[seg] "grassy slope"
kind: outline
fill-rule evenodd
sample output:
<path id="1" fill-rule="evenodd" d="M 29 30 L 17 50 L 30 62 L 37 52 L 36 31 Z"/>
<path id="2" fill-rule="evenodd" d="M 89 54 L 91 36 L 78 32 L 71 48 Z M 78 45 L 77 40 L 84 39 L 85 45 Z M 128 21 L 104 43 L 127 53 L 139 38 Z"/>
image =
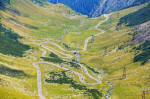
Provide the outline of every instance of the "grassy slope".
<path id="1" fill-rule="evenodd" d="M 121 18 L 119 23 L 117 24 L 119 25 L 126 24 L 128 26 L 135 26 L 146 22 L 150 20 L 150 4 L 147 5 L 147 6 L 133 13 L 129 14 L 124 17 Z"/>
<path id="2" fill-rule="evenodd" d="M 84 96 L 82 95 L 84 91 L 76 90 L 72 88 L 69 87 L 69 84 L 59 84 L 55 83 L 57 84 L 43 82 L 43 86 L 44 94 L 48 99 L 54 99 L 59 98 L 61 97 L 71 99 L 69 98 L 73 99 L 80 98 L 84 98 Z M 43 81 L 48 78 L 49 78 L 48 75 L 50 72 L 56 72 L 65 71 L 59 68 L 57 68 L 53 66 L 42 64 L 40 66 L 41 70 L 43 73 L 42 75 L 43 79 L 42 79 Z"/>
<path id="3" fill-rule="evenodd" d="M 10 30 L 8 30 L 3 27 L 2 26 L 0 23 L 0 53 L 2 53 L 6 55 L 10 55 L 15 56 L 22 57 L 25 51 L 28 50 L 29 50 L 29 46 L 25 45 L 18 41 L 18 39 L 23 38 L 18 35 L 14 33 Z"/>
<path id="4" fill-rule="evenodd" d="M 102 70 L 103 68 L 108 75 L 104 80 L 108 80 L 114 83 L 115 85 L 113 98 L 124 99 L 128 98 L 132 99 L 141 97 L 137 95 L 141 95 L 140 91 L 149 86 L 149 70 L 149 63 L 140 68 L 140 63 L 133 63 L 134 52 L 130 52 L 132 49 L 132 47 L 127 47 L 124 49 L 116 51 L 114 49 L 124 44 L 128 44 L 132 37 L 132 36 L 127 34 L 131 32 L 129 27 L 124 27 L 119 31 L 114 31 L 117 25 L 118 19 L 115 19 L 117 15 L 115 11 L 111 17 L 113 18 L 113 25 L 111 26 L 109 25 L 109 21 L 106 22 L 99 27 L 107 31 L 103 34 L 95 38 L 95 43 L 89 43 L 88 51 L 81 53 L 85 55 L 81 61 L 82 62 L 88 64 L 86 65 Z M 3 16 L 2 23 L 7 27 L 9 27 L 18 32 L 18 34 L 22 35 L 28 39 L 23 40 L 24 42 L 27 41 L 38 40 L 47 41 L 47 39 L 41 39 L 42 38 L 46 38 L 50 36 L 54 36 L 58 40 L 60 35 L 65 34 L 65 29 L 72 29 L 76 25 L 80 23 L 80 17 L 73 14 L 67 14 L 70 9 L 65 6 L 61 5 L 46 5 L 45 8 L 41 7 L 37 5 L 33 5 L 31 2 L 24 0 L 15 0 L 20 3 L 14 3 L 13 7 L 21 12 L 20 16 L 10 12 L 7 9 L 5 13 L 4 11 L 1 12 Z M 8 83 L 6 86 L 0 86 L 1 87 L 0 91 L 3 92 L 0 97 L 5 98 L 10 89 L 11 92 L 8 98 L 19 97 L 28 97 L 34 96 L 31 98 L 38 98 L 37 94 L 36 75 L 36 71 L 32 64 L 33 62 L 42 61 L 40 58 L 42 53 L 39 49 L 41 48 L 34 45 L 30 45 L 34 48 L 27 52 L 27 56 L 24 58 L 16 58 L 9 56 L 7 56 L 0 54 L 0 62 L 10 68 L 24 71 L 27 74 L 32 76 L 29 78 L 23 78 L 26 80 L 20 80 L 16 78 L 11 78 L 4 75 L 0 75 L 0 80 L 3 84 Z M 58 72 L 63 70 L 56 68 L 52 66 L 41 64 L 40 67 L 42 72 L 42 76 L 44 95 L 48 98 L 58 98 L 62 97 L 67 98 L 88 98 L 88 96 L 84 97 L 83 91 L 75 90 L 68 85 L 54 84 L 49 84 L 44 82 L 44 79 L 47 78 L 47 74 L 51 72 Z M 94 33 L 100 33 L 94 27 L 99 21 L 104 19 L 104 17 L 98 17 L 100 18 L 89 19 L 85 19 L 85 23 L 76 30 L 72 30 L 63 40 L 63 42 L 75 48 L 77 43 L 83 46 L 85 38 L 88 37 Z M 93 85 L 86 85 L 86 86 L 95 88 L 102 89 L 103 94 L 108 90 L 108 86 L 104 81 L 103 84 L 97 85 L 91 86 Z M 144 6 L 137 6 L 139 7 L 130 8 L 120 12 L 120 17 L 126 15 Z M 124 66 L 126 66 L 128 75 L 126 80 L 120 80 L 122 74 L 122 70 Z M 78 83 L 82 85 L 76 75 L 73 75 L 73 77 Z M 9 20 L 7 20 L 12 18 L 18 21 L 19 25 L 13 22 Z M 107 56 L 103 56 L 104 50 L 106 46 L 107 48 L 105 52 L 109 52 Z M 93 80 L 85 78 L 93 83 Z M 79 69 L 78 71 L 82 73 L 82 70 Z M 81 33 L 77 34 L 78 31 L 81 31 Z M 25 88 L 28 91 L 24 92 Z M 50 93 L 53 96 L 49 97 Z M 142 75 L 144 71 L 145 75 Z M 74 17 L 78 18 L 72 19 Z M 82 28 L 87 26 L 87 28 Z M 39 29 L 32 28 L 34 27 Z M 93 73 L 89 72 L 93 75 Z M 132 96 L 130 96 L 132 92 Z M 51 19 L 48 21 L 46 20 Z"/>
<path id="5" fill-rule="evenodd" d="M 80 48 L 81 50 L 83 46 L 85 42 L 84 42 L 87 37 L 91 36 L 100 32 L 99 30 L 95 29 L 95 27 L 98 23 L 99 22 L 105 19 L 101 17 L 98 18 L 84 19 L 84 24 L 80 25 L 82 26 L 77 27 L 77 30 L 74 30 L 70 31 L 70 33 L 66 36 L 64 37 L 63 42 L 71 46 L 72 49 L 76 49 L 76 45 L 79 44 L 80 44 Z"/>
<path id="6" fill-rule="evenodd" d="M 14 2 L 12 6 L 7 6 L 7 8 L 5 11 L 1 11 L 2 19 L 2 23 L 5 27 L 10 28 L 14 31 L 18 33 L 20 35 L 24 37 L 22 41 L 25 42 L 29 42 L 32 40 L 36 40 L 34 41 L 44 38 L 49 38 L 49 36 L 53 36 L 57 39 L 61 35 L 65 33 L 65 29 L 72 29 L 72 28 L 80 23 L 80 18 L 83 18 L 84 16 L 81 17 L 76 13 L 67 7 L 63 5 L 54 5 L 50 4 L 45 6 L 44 8 L 37 5 L 32 4 L 30 1 L 26 0 L 15 0 L 18 2 Z M 20 58 L 13 57 L 0 54 L 0 61 L 3 65 L 12 69 L 21 70 L 30 76 L 28 78 L 24 77 L 21 78 L 23 79 L 14 78 L 16 77 L 11 77 L 11 73 L 8 77 L 8 75 L 0 74 L 1 84 L 2 85 L 0 91 L 1 92 L 0 97 L 8 99 L 13 98 L 19 98 L 17 97 L 24 98 L 34 98 L 38 99 L 37 89 L 36 76 L 36 71 L 32 63 L 35 62 L 42 60 L 40 58 L 42 54 L 39 47 L 34 45 L 30 45 L 31 49 L 26 53 L 26 57 Z M 60 85 L 56 87 L 58 88 L 50 89 L 55 85 L 47 84 L 43 84 L 44 93 L 46 97 L 48 97 L 50 93 L 51 94 L 55 94 L 58 98 L 62 95 L 65 97 L 69 95 L 72 98 L 77 98 L 81 97 L 85 98 L 83 92 L 85 91 L 79 91 L 69 87 L 69 85 Z M 43 76 L 47 74 L 48 73 L 42 70 L 45 69 L 41 67 Z M 77 76 L 75 76 L 75 80 L 76 78 L 78 82 L 80 82 Z M 64 86 L 68 87 L 66 88 L 68 89 L 64 90 Z M 81 71 L 79 70 L 75 70 L 79 72 Z M 74 94 L 78 94 L 75 97 Z M 88 79 L 90 78 L 85 78 Z"/>
<path id="7" fill-rule="evenodd" d="M 28 0 L 16 0 L 12 7 L 7 7 L 9 8 L 5 11 L 1 11 L 3 18 L 2 22 L 6 27 L 10 27 L 21 35 L 25 36 L 29 39 L 33 39 L 49 38 L 49 36 L 53 36 L 57 38 L 59 38 L 59 36 L 65 33 L 65 30 L 63 29 L 71 28 L 75 25 L 79 24 L 80 20 L 78 19 L 74 19 L 68 18 L 74 16 L 75 14 L 76 13 L 67 7 L 62 5 L 55 5 L 49 4 L 44 7 L 39 6 L 34 4 Z M 69 14 L 69 11 L 72 12 L 72 15 Z M 7 10 L 9 9 L 14 9 L 12 10 Z M 60 13 L 63 9 L 64 11 Z M 66 16 L 68 17 L 63 17 Z M 19 13 L 16 13 L 17 12 Z"/>
<path id="8" fill-rule="evenodd" d="M 113 22 L 113 23 L 111 26 L 108 21 L 102 24 L 99 28 L 101 28 L 106 31 L 105 33 L 95 38 L 95 42 L 93 43 L 89 43 L 88 50 L 85 54 L 86 54 L 82 60 L 82 61 L 90 66 L 94 67 L 98 69 L 104 69 L 108 76 L 105 77 L 104 80 L 110 81 L 114 83 L 115 87 L 113 91 L 114 95 L 113 94 L 112 98 L 119 99 L 127 99 L 140 98 L 143 90 L 149 90 L 149 76 L 150 76 L 149 72 L 150 70 L 149 66 L 150 62 L 145 65 L 141 67 L 139 62 L 135 63 L 133 61 L 135 54 L 132 50 L 133 47 L 132 46 L 128 46 L 123 49 L 119 50 L 116 50 L 119 46 L 124 45 L 128 45 L 132 39 L 132 35 L 127 34 L 130 33 L 134 33 L 131 31 L 129 31 L 133 28 L 122 26 L 121 30 L 117 31 L 114 30 L 117 28 L 117 24 L 119 21 L 119 19 L 117 19 L 117 12 L 114 12 L 110 17 L 112 18 Z M 142 5 L 140 6 L 139 6 L 123 10 L 124 11 L 119 11 L 120 15 L 120 17 L 122 17 L 139 9 L 145 6 L 146 5 Z M 127 72 L 127 79 L 123 80 L 120 80 L 122 76 L 123 68 L 125 66 L 126 66 Z M 104 52 L 108 53 L 106 54 L 108 55 L 104 56 Z M 149 97 L 147 93 L 146 98 L 148 98 Z M 106 47 L 106 51 L 105 49 Z"/>
<path id="9" fill-rule="evenodd" d="M 23 49 L 25 52 L 25 49 L 23 47 L 27 46 L 19 42 L 18 39 L 21 38 L 21 37 L 16 34 L 9 29 L 4 28 L 1 24 L 1 19 L 0 22 L 0 35 L 1 41 L 0 46 L 1 46 L 0 50 L 2 54 L 1 53 L 0 56 L 0 98 L 3 99 L 14 99 L 19 97 L 22 99 L 26 99 L 36 98 L 38 99 L 37 92 L 36 83 L 36 79 L 35 75 L 36 73 L 31 65 L 32 65 L 30 61 L 22 58 L 17 57 L 19 58 L 13 57 L 14 56 L 22 56 L 23 54 Z M 10 56 L 2 55 L 5 54 L 14 55 L 12 56 Z M 11 4 L 15 1 L 13 0 L 11 0 L 10 3 Z M 17 47 L 19 49 L 13 48 L 17 46 Z M 5 3 L 6 5 L 8 4 L 6 3 Z M 3 9 L 2 7 L 1 9 Z M 25 63 L 26 62 L 28 63 Z"/>
<path id="10" fill-rule="evenodd" d="M 34 4 L 28 0 L 14 0 L 17 1 L 13 3 L 12 6 L 7 6 L 7 10 L 1 11 L 0 12 L 2 16 L 2 23 L 5 27 L 10 28 L 14 31 L 18 33 L 20 35 L 26 38 L 27 39 L 23 39 L 24 42 L 30 40 L 35 40 L 43 38 L 49 38 L 49 36 L 53 36 L 56 37 L 56 38 L 65 33 L 64 29 L 68 28 L 72 28 L 75 24 L 76 25 L 80 23 L 80 16 L 76 15 L 78 13 L 76 13 L 69 8 L 63 5 L 54 5 L 50 4 L 45 6 L 44 8 Z M 12 77 L 10 72 L 10 75 L 0 74 L 0 98 L 5 99 L 19 98 L 26 99 L 34 98 L 37 99 L 39 98 L 37 92 L 37 86 L 36 79 L 37 81 L 36 75 L 36 71 L 32 63 L 40 60 L 41 55 L 42 53 L 37 46 L 32 45 L 32 49 L 27 52 L 27 56 L 23 58 L 8 56 L 1 54 L 0 55 L 0 63 L 7 67 L 12 69 L 13 70 L 20 70 L 26 73 L 30 77 L 22 77 L 21 79 L 17 77 Z M 13 76 L 13 71 L 12 74 Z"/>
<path id="11" fill-rule="evenodd" d="M 7 56 L 0 54 L 1 58 L 0 56 L 0 64 L 4 65 L 6 67 L 10 68 L 9 73 L 10 71 L 9 75 L 7 75 L 4 73 L 0 74 L 0 78 L 2 79 L 1 85 L 0 87 L 1 87 L 0 91 L 2 92 L 3 90 L 3 94 L 0 95 L 1 98 L 6 98 L 6 99 L 8 98 L 9 99 L 13 97 L 22 97 L 22 98 L 26 96 L 26 97 L 30 97 L 31 99 L 31 96 L 39 98 L 37 96 L 37 89 L 36 85 L 37 87 L 36 80 L 36 72 L 33 66 L 32 65 L 32 61 L 25 58 L 17 58 L 9 56 Z M 17 75 L 15 78 L 13 71 L 14 72 L 13 70 L 20 70 L 24 72 L 25 74 L 29 75 L 28 77 L 24 77 L 24 76 L 20 78 L 20 76 L 18 79 Z M 13 94 L 10 94 L 11 93 Z M 10 95 L 7 95 L 8 94 Z M 9 97 L 6 97 L 7 96 Z"/>

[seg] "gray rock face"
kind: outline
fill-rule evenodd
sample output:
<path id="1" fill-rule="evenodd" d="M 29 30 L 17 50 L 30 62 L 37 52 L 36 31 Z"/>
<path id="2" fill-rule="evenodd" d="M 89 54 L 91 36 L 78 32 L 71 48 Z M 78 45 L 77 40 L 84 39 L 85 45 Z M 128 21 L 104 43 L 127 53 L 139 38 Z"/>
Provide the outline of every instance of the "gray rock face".
<path id="1" fill-rule="evenodd" d="M 133 28 L 133 32 L 134 31 L 138 34 L 134 35 L 133 40 L 131 43 L 131 45 L 136 45 L 134 44 L 142 43 L 146 41 L 150 40 L 150 21 L 146 22 Z"/>
<path id="2" fill-rule="evenodd" d="M 55 4 L 60 3 L 64 4 L 68 6 L 74 10 L 85 15 L 88 15 L 90 17 L 96 17 L 101 15 L 102 14 L 107 14 L 114 11 L 122 9 L 126 7 L 128 7 L 134 4 L 144 3 L 150 0 L 46 0 L 49 1 L 51 3 Z"/>
<path id="3" fill-rule="evenodd" d="M 113 11 L 115 11 L 121 9 L 125 7 L 127 7 L 131 5 L 136 1 L 134 0 L 101 0 L 98 5 L 97 5 L 93 8 L 92 9 L 92 10 L 89 15 L 93 17 L 96 17 L 102 14 L 107 14 Z"/>

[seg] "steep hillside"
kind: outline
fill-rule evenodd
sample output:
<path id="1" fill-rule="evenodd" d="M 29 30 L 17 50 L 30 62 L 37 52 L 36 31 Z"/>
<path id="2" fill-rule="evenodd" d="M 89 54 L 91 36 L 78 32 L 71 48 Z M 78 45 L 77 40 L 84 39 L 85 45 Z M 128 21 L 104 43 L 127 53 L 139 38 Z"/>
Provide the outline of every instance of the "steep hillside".
<path id="1" fill-rule="evenodd" d="M 63 5 L 53 5 L 49 3 L 47 3 L 44 7 L 34 4 L 29 0 L 15 0 L 15 1 L 12 5 L 7 7 L 6 10 L 2 11 L 1 10 L 2 19 L 2 23 L 5 27 L 10 28 L 11 28 L 20 35 L 28 39 L 34 38 L 34 39 L 50 38 L 54 37 L 56 39 L 60 38 L 60 36 L 66 32 L 65 29 L 71 29 L 75 26 L 80 23 L 80 16 L 72 10 L 69 8 Z"/>
<path id="2" fill-rule="evenodd" d="M 149 46 L 150 42 L 149 44 L 150 37 L 149 39 L 149 34 L 150 30 L 149 32 L 150 27 L 149 23 L 150 17 L 150 4 L 147 5 L 147 6 L 133 13 L 127 15 L 121 18 L 119 23 L 117 24 L 119 25 L 123 25 L 123 24 L 129 27 L 131 27 L 136 26 L 133 29 L 133 31 L 135 31 L 133 35 L 133 39 L 131 43 L 131 45 L 140 45 L 134 48 L 134 49 L 138 50 L 136 52 L 136 56 L 134 58 L 134 62 L 138 62 L 138 61 L 142 62 L 141 65 L 142 65 L 148 62 L 149 60 Z M 140 54 L 138 53 L 141 52 Z"/>
<path id="3" fill-rule="evenodd" d="M 116 0 L 118 1 L 114 0 L 76 0 L 72 2 L 71 0 L 46 0 L 48 1 L 55 4 L 58 3 L 62 3 L 70 7 L 76 11 L 89 16 L 92 17 L 96 17 L 102 15 L 100 14 L 105 14 L 109 13 L 113 11 L 119 10 L 126 7 L 133 6 L 137 5 L 142 4 L 149 1 L 150 0 Z"/>
<path id="4" fill-rule="evenodd" d="M 21 57 L 23 56 L 26 50 L 29 50 L 29 46 L 25 45 L 18 41 L 20 40 L 17 39 L 23 38 L 18 35 L 14 33 L 10 30 L 5 29 L 0 23 L 0 53 L 2 53 L 6 55 L 9 55 Z"/>
<path id="5" fill-rule="evenodd" d="M 22 37 L 12 31 L 12 29 L 9 29 L 5 27 L 1 24 L 1 20 L 0 21 L 0 53 L 2 53 L 6 55 L 9 55 L 21 57 L 23 56 L 26 50 L 29 50 L 29 46 L 25 45 L 20 42 L 19 43 L 19 39 L 23 38 Z M 7 5 L 11 5 L 14 1 L 6 0 L 8 1 L 1 1 L 0 9 L 2 10 L 6 10 L 6 7 Z M 1 16 L 0 18 L 1 19 Z"/>
<path id="6" fill-rule="evenodd" d="M 76 26 L 80 23 L 80 19 L 86 17 L 79 14 L 69 8 L 68 7 L 61 4 L 57 6 L 49 3 L 45 4 L 39 6 L 39 3 L 33 1 L 27 0 L 0 0 L 0 13 L 1 17 L 0 22 L 0 99 L 15 99 L 13 98 L 20 99 L 39 99 L 38 93 L 37 82 L 37 75 L 35 67 L 33 66 L 33 62 L 41 60 L 42 61 L 40 58 L 42 54 L 41 49 L 36 46 L 31 46 L 23 44 L 23 43 L 30 42 L 39 42 L 39 40 L 50 41 L 54 41 L 54 40 L 58 41 L 61 35 L 66 34 L 66 29 L 74 29 L 74 26 Z"/>
<path id="7" fill-rule="evenodd" d="M 141 24 L 150 20 L 150 4 L 147 5 L 147 6 L 133 13 L 127 15 L 121 18 L 119 23 L 117 24 L 120 25 L 125 24 L 127 26 L 135 26 Z"/>
<path id="8" fill-rule="evenodd" d="M 110 20 L 109 20 L 98 27 L 106 31 L 105 33 L 95 38 L 95 42 L 93 43 L 89 43 L 88 50 L 84 55 L 81 61 L 81 62 L 85 63 L 89 66 L 96 68 L 99 70 L 104 70 L 107 75 L 103 80 L 109 82 L 110 86 L 110 90 L 108 94 L 107 95 L 111 94 L 110 98 L 115 99 L 139 99 L 143 96 L 143 91 L 147 92 L 147 94 L 145 94 L 145 99 L 149 99 L 150 97 L 149 93 L 150 87 L 150 72 L 149 51 L 149 40 L 146 41 L 148 42 L 143 43 L 144 41 L 138 43 L 134 45 L 131 45 L 131 43 L 134 39 L 136 40 L 140 38 L 144 37 L 144 35 L 148 35 L 150 33 L 146 30 L 150 30 L 149 29 L 145 27 L 149 27 L 148 22 L 144 23 L 136 27 L 135 26 L 137 25 L 131 26 L 121 25 L 123 26 L 119 27 L 118 24 L 122 18 L 129 17 L 127 16 L 131 15 L 134 17 L 130 17 L 133 18 L 142 19 L 142 17 L 139 12 L 144 9 L 148 7 L 147 4 L 143 5 L 142 5 L 119 11 L 113 13 L 110 17 L 112 21 L 112 24 Z M 137 32 L 132 30 L 138 29 L 137 27 L 142 30 Z M 119 13 L 120 18 L 117 18 L 117 13 Z M 142 22 L 139 20 L 133 19 L 138 22 Z M 135 18 L 132 14 L 137 14 Z M 129 22 L 130 24 L 130 21 L 126 20 L 128 25 Z M 146 36 L 144 40 L 148 39 Z M 148 32 L 143 32 L 145 30 Z M 143 26 L 142 28 L 138 27 Z M 138 34 L 139 32 L 139 35 L 135 35 Z"/>
<path id="9" fill-rule="evenodd" d="M 93 2 L 99 4 L 99 2 L 103 2 L 101 6 L 102 8 L 106 8 L 105 12 L 113 11 L 109 8 L 118 9 L 112 6 L 111 5 L 122 4 L 126 5 L 123 7 L 134 6 L 129 8 L 114 12 L 110 14 L 105 14 L 95 18 L 89 18 L 74 11 L 62 4 L 52 4 L 43 0 L 7 0 L 3 0 L 0 12 L 1 17 L 0 32 L 0 99 L 102 99 L 139 99 L 144 96 L 146 99 L 150 98 L 149 92 L 150 88 L 150 60 L 149 62 L 150 55 L 149 22 L 149 5 L 148 3 L 135 6 L 139 0 L 131 1 L 132 0 L 119 0 L 121 1 L 107 0 L 100 1 L 89 0 L 83 1 L 85 0 L 78 0 L 72 1 L 74 4 L 82 2 L 83 6 L 79 9 L 84 9 L 88 7 L 89 3 L 91 3 L 90 9 L 94 9 L 92 14 L 96 8 L 99 14 L 99 5 L 92 5 Z M 146 0 L 140 0 L 143 4 Z M 120 5 L 118 8 L 122 9 L 122 5 Z M 100 15 L 95 13 L 93 16 Z"/>

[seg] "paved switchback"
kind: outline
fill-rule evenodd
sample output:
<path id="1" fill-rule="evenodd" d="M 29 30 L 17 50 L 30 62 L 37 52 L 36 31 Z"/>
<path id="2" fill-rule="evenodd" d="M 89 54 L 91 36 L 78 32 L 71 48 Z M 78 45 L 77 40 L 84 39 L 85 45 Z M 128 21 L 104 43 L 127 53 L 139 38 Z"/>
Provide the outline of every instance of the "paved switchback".
<path id="1" fill-rule="evenodd" d="M 38 44 L 38 43 L 24 43 L 24 44 L 34 44 L 43 47 L 44 49 L 40 49 L 41 51 L 43 51 L 42 57 L 46 57 L 46 53 L 48 52 L 46 50 L 50 51 L 51 52 L 55 53 L 56 55 L 58 55 L 59 57 L 61 57 L 61 58 L 65 58 L 66 60 L 67 58 L 73 58 L 73 56 L 61 52 L 62 52 L 58 51 L 48 46 L 44 45 L 45 43 L 49 43 L 54 45 L 59 48 L 61 51 L 65 51 L 65 52 L 75 52 L 75 51 L 68 51 L 62 48 L 61 46 L 58 45 L 59 45 L 53 42 L 43 42 L 41 44 Z M 38 64 L 48 64 L 60 68 L 64 69 L 64 70 L 69 70 L 69 69 L 60 66 L 52 63 L 50 62 L 36 62 L 32 64 L 33 64 L 37 71 L 37 84 L 38 84 L 38 93 L 41 99 L 45 99 L 44 95 L 43 95 L 43 93 L 42 93 L 41 72 L 39 67 Z M 96 85 L 96 84 L 100 84 L 101 82 L 99 79 L 97 79 L 90 75 L 87 69 L 85 66 L 83 66 L 82 64 L 77 64 L 80 65 L 84 69 L 85 74 L 89 77 L 97 82 L 96 83 L 89 83 L 85 81 L 83 75 L 79 73 L 72 70 L 70 70 L 70 71 L 74 72 L 75 74 L 78 75 L 79 78 L 82 83 L 84 83 L 84 84 Z M 97 36 L 104 33 L 105 31 L 104 30 L 98 28 L 99 25 L 101 25 L 103 22 L 107 21 L 109 19 L 109 17 L 111 14 L 108 14 L 104 16 L 107 18 L 104 21 L 99 22 L 99 24 L 96 25 L 95 28 L 98 29 L 98 30 L 103 31 L 101 33 L 99 33 L 93 36 Z M 83 50 L 81 50 L 79 52 L 86 51 L 87 50 L 87 45 L 90 39 L 92 39 L 92 37 L 89 37 L 85 40 L 85 43 L 83 47 Z M 64 56 L 61 56 L 61 55 L 64 55 Z M 43 50 L 46 49 L 46 50 Z M 66 56 L 66 57 L 63 57 Z M 62 54 L 60 55 L 60 54 Z"/>

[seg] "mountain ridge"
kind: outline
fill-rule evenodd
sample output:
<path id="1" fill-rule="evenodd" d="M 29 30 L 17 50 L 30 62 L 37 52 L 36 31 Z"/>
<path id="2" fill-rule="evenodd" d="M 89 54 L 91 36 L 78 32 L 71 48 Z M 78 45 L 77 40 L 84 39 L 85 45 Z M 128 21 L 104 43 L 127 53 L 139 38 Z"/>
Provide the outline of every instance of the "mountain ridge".
<path id="1" fill-rule="evenodd" d="M 90 17 L 97 17 L 103 14 L 107 14 L 111 12 L 115 11 L 128 7 L 137 5 L 142 4 L 149 1 L 150 0 L 118 0 L 120 1 L 112 0 L 77 0 L 73 2 L 74 1 L 68 0 L 57 0 L 59 1 L 53 0 L 46 0 L 49 1 L 51 3 L 55 4 L 60 3 L 64 4 L 68 6 L 74 10 L 82 14 L 87 15 Z"/>
<path id="2" fill-rule="evenodd" d="M 46 2 L 42 0 L 17 0 L 11 5 L 7 2 L 5 10 L 0 10 L 1 18 L 1 26 L 6 28 L 2 30 L 0 27 L 0 49 L 1 48 L 8 53 L 4 53 L 0 50 L 0 98 L 3 99 L 37 99 L 41 98 L 52 99 L 88 99 L 86 98 L 93 99 L 109 98 L 118 99 L 134 99 L 141 98 L 142 92 L 144 90 L 150 90 L 150 60 L 150 43 L 149 38 L 144 39 L 145 41 L 131 45 L 133 40 L 136 42 L 148 36 L 150 31 L 146 26 L 150 27 L 149 23 L 142 23 L 149 20 L 149 7 L 147 3 L 141 5 L 132 7 L 114 12 L 108 15 L 107 14 L 94 18 L 87 18 L 87 16 L 77 13 L 64 4 L 57 4 L 57 5 Z M 27 49 L 23 50 L 22 57 L 17 55 L 11 55 L 7 52 L 12 51 L 19 55 L 21 48 L 15 44 L 20 43 L 28 46 Z M 101 4 L 101 8 L 106 2 L 114 0 L 105 0 Z M 95 13 L 99 12 L 99 7 L 94 7 L 98 10 Z M 122 75 L 125 70 L 126 76 Z M 144 12 L 144 16 L 142 19 L 141 16 Z M 145 95 L 146 99 L 150 96 Z M 138 29 L 135 31 L 132 29 Z M 75 0 L 80 1 L 82 0 Z"/>

